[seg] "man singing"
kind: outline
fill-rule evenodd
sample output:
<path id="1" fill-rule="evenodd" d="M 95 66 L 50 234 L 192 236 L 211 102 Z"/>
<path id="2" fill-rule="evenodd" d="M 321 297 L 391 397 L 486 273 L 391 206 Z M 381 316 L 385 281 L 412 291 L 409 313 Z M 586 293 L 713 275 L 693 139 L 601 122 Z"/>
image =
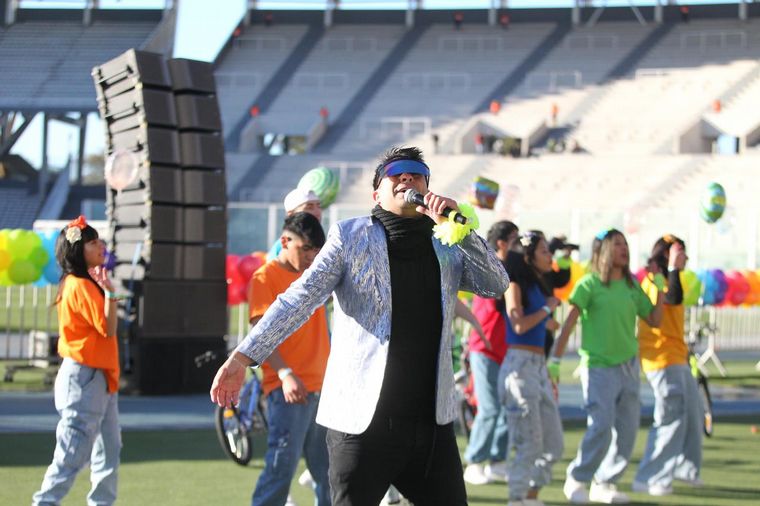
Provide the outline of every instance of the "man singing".
<path id="1" fill-rule="evenodd" d="M 310 268 L 277 299 L 217 373 L 211 389 L 211 399 L 221 406 L 236 402 L 248 366 L 262 364 L 275 348 L 302 324 L 335 292 L 335 311 L 331 347 L 316 422 L 328 428 L 329 478 L 333 505 L 339 506 L 361 506 L 378 504 L 391 483 L 415 505 L 459 506 L 467 503 L 460 459 L 453 429 L 456 407 L 451 351 L 452 323 L 458 290 L 468 290 L 484 297 L 500 297 L 508 287 L 508 277 L 496 255 L 470 228 L 477 220 L 470 208 L 428 191 L 430 172 L 418 148 L 391 148 L 376 169 L 372 195 L 376 205 L 370 215 L 342 221 L 332 226 L 325 244 Z M 442 215 L 447 207 L 467 215 L 468 225 L 457 224 Z M 423 195 L 425 207 L 405 202 L 404 193 L 411 189 Z"/>

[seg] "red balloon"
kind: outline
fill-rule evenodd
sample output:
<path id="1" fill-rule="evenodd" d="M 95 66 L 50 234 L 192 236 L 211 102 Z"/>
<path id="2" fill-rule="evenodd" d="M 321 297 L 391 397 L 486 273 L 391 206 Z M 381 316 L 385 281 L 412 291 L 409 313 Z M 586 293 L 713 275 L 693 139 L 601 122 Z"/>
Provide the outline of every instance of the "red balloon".
<path id="1" fill-rule="evenodd" d="M 228 305 L 236 305 L 240 304 L 245 301 L 245 289 L 241 290 L 240 284 L 228 283 L 227 290 L 227 301 Z"/>
<path id="2" fill-rule="evenodd" d="M 646 268 L 644 267 L 640 267 L 634 274 L 634 275 L 640 284 L 646 276 L 648 272 Z"/>
<path id="3" fill-rule="evenodd" d="M 250 280 L 253 274 L 263 263 L 261 258 L 257 256 L 250 255 L 248 256 L 244 256 L 240 258 L 237 267 L 238 271 L 242 278 L 247 281 Z"/>
<path id="4" fill-rule="evenodd" d="M 750 291 L 750 285 L 746 278 L 738 271 L 732 271 L 727 274 L 726 278 L 728 283 L 728 289 L 726 295 L 726 301 L 732 305 L 737 306 L 743 303 L 747 297 Z"/>

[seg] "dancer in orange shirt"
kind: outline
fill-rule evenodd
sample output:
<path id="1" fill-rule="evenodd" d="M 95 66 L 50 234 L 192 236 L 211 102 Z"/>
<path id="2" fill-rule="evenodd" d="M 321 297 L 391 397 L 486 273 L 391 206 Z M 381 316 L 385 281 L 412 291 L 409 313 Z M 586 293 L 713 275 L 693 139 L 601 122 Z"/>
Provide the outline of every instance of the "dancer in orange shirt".
<path id="1" fill-rule="evenodd" d="M 56 244 L 56 259 L 63 270 L 56 301 L 59 319 L 58 351 L 63 358 L 55 383 L 55 405 L 61 417 L 56 430 L 56 446 L 51 464 L 46 471 L 41 488 L 33 495 L 32 505 L 59 504 L 73 484 L 78 473 L 90 462 L 92 488 L 88 496 L 88 504 L 111 505 L 116 501 L 117 473 L 120 459 L 121 439 L 117 408 L 119 368 L 116 332 L 117 319 L 116 296 L 105 269 L 105 247 L 96 230 L 87 224 L 85 217 L 81 216 L 62 229 Z"/>

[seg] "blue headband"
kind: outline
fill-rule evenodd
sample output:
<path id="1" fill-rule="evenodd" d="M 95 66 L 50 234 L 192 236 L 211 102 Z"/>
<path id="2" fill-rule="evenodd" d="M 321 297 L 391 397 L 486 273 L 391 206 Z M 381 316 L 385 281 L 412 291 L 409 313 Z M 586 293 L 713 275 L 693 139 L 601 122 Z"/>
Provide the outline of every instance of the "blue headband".
<path id="1" fill-rule="evenodd" d="M 614 229 L 610 228 L 599 232 L 595 237 L 597 240 L 602 241 L 606 238 L 609 233 Z"/>
<path id="2" fill-rule="evenodd" d="M 430 171 L 427 165 L 418 161 L 407 159 L 402 159 L 391 162 L 383 167 L 385 177 L 391 176 L 395 176 L 406 173 L 415 174 L 420 174 L 426 177 L 430 177 Z"/>

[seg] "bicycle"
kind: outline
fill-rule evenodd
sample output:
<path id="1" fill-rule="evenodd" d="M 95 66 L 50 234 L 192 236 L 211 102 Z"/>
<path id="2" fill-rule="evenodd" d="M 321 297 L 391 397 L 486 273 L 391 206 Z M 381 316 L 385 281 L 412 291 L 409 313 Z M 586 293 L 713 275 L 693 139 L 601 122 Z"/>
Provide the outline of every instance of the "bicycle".
<path id="1" fill-rule="evenodd" d="M 261 383 L 257 375 L 253 372 L 241 390 L 238 406 L 221 407 L 217 405 L 215 415 L 215 426 L 218 439 L 226 455 L 239 465 L 246 466 L 250 461 L 253 455 L 253 435 L 267 431 L 266 404 Z"/>
<path id="2" fill-rule="evenodd" d="M 708 383 L 708 374 L 700 360 L 700 354 L 695 350 L 705 337 L 714 337 L 717 333 L 717 326 L 704 322 L 698 325 L 696 330 L 689 333 L 687 343 L 689 351 L 689 363 L 692 374 L 696 380 L 698 385 L 698 391 L 701 398 L 704 412 L 704 418 L 703 429 L 705 436 L 710 437 L 713 435 L 714 426 L 713 421 L 713 405 Z"/>
<path id="3" fill-rule="evenodd" d="M 477 400 L 475 394 L 473 377 L 469 360 L 469 351 L 464 344 L 458 359 L 460 367 L 455 373 L 454 377 L 458 400 L 459 407 L 458 412 L 458 423 L 462 433 L 469 440 L 470 434 L 477 410 Z"/>

